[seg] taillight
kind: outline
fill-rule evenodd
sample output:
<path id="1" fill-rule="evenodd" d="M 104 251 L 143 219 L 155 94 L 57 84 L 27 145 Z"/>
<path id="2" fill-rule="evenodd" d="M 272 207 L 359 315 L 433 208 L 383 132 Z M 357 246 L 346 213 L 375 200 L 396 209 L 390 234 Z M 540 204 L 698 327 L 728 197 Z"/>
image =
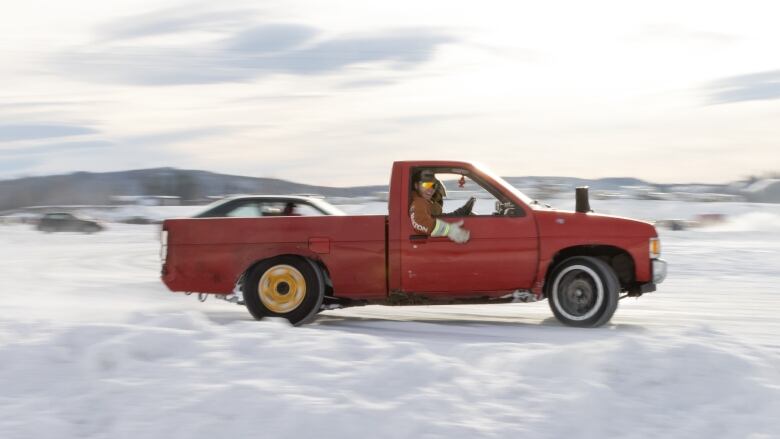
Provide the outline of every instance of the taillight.
<path id="1" fill-rule="evenodd" d="M 165 263 L 167 258 L 168 235 L 168 231 L 166 230 L 162 230 L 160 236 L 160 241 L 161 245 L 160 250 L 160 258 L 162 263 Z"/>

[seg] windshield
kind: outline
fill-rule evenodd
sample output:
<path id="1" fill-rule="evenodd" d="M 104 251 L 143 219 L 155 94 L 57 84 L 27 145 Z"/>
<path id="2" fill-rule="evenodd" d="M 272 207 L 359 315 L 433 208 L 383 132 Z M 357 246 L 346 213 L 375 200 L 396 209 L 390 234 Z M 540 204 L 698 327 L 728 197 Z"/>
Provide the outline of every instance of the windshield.
<path id="1" fill-rule="evenodd" d="M 479 170 L 484 174 L 492 179 L 498 184 L 502 186 L 518 198 L 529 206 L 534 204 L 534 200 L 518 190 L 513 186 L 501 177 L 495 174 L 488 168 L 481 164 L 477 163 L 476 164 Z"/>
<path id="2" fill-rule="evenodd" d="M 210 211 L 215 208 L 231 201 L 236 197 L 226 197 L 215 201 L 209 204 L 204 206 L 196 211 L 192 216 L 194 217 L 198 217 Z"/>

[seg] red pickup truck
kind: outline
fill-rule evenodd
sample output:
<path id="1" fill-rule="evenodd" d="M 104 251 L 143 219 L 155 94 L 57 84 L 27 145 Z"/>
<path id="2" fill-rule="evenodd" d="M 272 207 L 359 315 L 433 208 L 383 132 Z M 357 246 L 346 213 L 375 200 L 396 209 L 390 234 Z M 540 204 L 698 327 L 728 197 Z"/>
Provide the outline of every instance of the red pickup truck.
<path id="1" fill-rule="evenodd" d="M 370 304 L 400 305 L 470 303 L 499 303 L 547 299 L 555 317 L 569 326 L 599 327 L 610 320 L 622 295 L 637 296 L 653 291 L 666 276 L 666 262 L 660 259 L 660 243 L 655 228 L 647 222 L 591 213 L 586 190 L 578 191 L 576 212 L 558 211 L 528 198 L 502 179 L 474 163 L 449 161 L 403 161 L 394 163 L 390 183 L 387 215 L 294 216 L 166 219 L 162 227 L 162 280 L 171 291 L 243 296 L 246 307 L 256 319 L 278 315 L 297 325 L 308 322 L 323 309 Z M 445 237 L 422 235 L 413 227 L 409 212 L 413 187 L 412 178 L 422 170 L 433 170 L 438 181 L 449 190 L 443 210 L 472 196 L 478 201 L 438 219 L 448 222 L 463 221 L 471 236 L 466 244 L 458 244 Z"/>

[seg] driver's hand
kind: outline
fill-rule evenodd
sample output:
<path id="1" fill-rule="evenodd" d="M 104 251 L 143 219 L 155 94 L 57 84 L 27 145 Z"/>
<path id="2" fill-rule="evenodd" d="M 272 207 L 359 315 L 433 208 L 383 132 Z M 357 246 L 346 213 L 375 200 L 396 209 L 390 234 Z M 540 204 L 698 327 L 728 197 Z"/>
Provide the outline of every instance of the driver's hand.
<path id="1" fill-rule="evenodd" d="M 470 235 L 470 231 L 462 227 L 464 220 L 457 221 L 459 222 L 449 224 L 449 229 L 447 237 L 454 242 L 460 244 L 464 244 L 469 241 Z"/>
<path id="2" fill-rule="evenodd" d="M 469 205 L 473 205 L 476 201 L 476 197 L 472 196 L 467 201 L 464 205 L 457 209 L 453 212 L 453 215 L 459 216 L 467 214 L 468 208 Z"/>

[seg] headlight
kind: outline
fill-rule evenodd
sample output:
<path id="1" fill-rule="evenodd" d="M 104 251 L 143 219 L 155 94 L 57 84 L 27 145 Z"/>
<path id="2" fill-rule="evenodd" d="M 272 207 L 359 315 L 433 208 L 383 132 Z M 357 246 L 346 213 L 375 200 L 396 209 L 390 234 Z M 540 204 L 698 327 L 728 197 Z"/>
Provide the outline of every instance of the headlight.
<path id="1" fill-rule="evenodd" d="M 649 243 L 649 254 L 651 259 L 659 258 L 661 253 L 661 246 L 660 239 L 656 237 L 657 238 L 650 238 Z"/>

